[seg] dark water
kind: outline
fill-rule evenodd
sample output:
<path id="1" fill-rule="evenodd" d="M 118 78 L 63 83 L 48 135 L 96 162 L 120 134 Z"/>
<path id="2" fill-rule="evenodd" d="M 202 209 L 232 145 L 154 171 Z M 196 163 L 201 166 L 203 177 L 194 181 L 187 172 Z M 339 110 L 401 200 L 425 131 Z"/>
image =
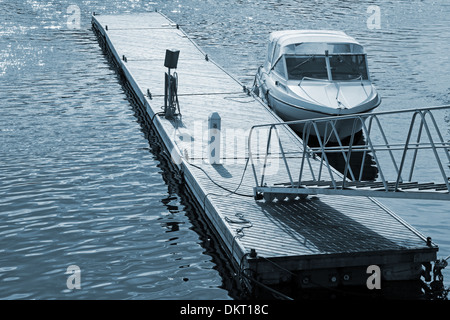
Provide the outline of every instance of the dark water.
<path id="1" fill-rule="evenodd" d="M 301 28 L 342 29 L 360 40 L 369 54 L 369 64 L 374 81 L 383 99 L 379 111 L 446 104 L 450 104 L 450 4 L 447 0 L 399 1 L 332 1 L 328 0 L 296 1 L 141 1 L 135 0 L 81 1 L 22 1 L 2 0 L 0 6 L 0 299 L 233 299 L 238 297 L 217 244 L 198 220 L 198 211 L 176 184 L 155 151 L 150 148 L 149 138 L 108 61 L 102 52 L 90 27 L 90 13 L 128 13 L 159 10 L 181 25 L 210 56 L 246 84 L 251 85 L 256 69 L 263 61 L 268 33 L 273 30 Z M 382 200 L 393 210 L 440 246 L 439 257 L 450 255 L 450 211 L 446 203 L 435 201 Z M 66 268 L 75 264 L 81 268 L 81 290 L 68 290 Z M 367 27 L 368 5 L 378 5 L 381 13 L 380 30 Z M 449 114 L 442 115 L 444 138 L 449 139 Z M 80 10 L 79 28 L 73 25 L 71 5 Z M 447 287 L 450 283 L 450 267 L 444 271 Z M 396 119 L 392 119 L 392 130 L 407 130 L 396 125 Z"/>

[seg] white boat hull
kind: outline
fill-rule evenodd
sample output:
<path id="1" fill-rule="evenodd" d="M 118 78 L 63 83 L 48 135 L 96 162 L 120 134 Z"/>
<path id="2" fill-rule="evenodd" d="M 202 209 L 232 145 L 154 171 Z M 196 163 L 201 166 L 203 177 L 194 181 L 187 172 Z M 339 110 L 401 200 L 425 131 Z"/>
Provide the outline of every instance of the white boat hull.
<path id="1" fill-rule="evenodd" d="M 332 125 L 328 122 L 316 122 L 315 127 L 311 122 L 307 126 L 310 135 L 315 136 L 319 135 L 322 138 L 326 138 L 325 141 L 337 141 L 336 133 L 341 141 L 342 140 L 358 132 L 362 129 L 362 122 L 352 119 L 338 120 Z M 278 100 L 269 95 L 269 100 L 268 102 L 272 109 L 285 121 L 307 120 L 330 117 L 336 115 L 329 115 L 304 109 L 300 106 L 294 106 Z M 290 127 L 295 131 L 302 134 L 306 134 L 304 124 L 295 124 Z"/>
<path id="2" fill-rule="evenodd" d="M 255 83 L 257 88 L 256 91 L 259 95 L 278 116 L 285 121 L 309 120 L 314 119 L 365 113 L 370 112 L 380 104 L 381 100 L 377 95 L 372 99 L 352 110 L 336 110 L 336 113 L 329 113 L 313 110 L 308 103 L 304 103 L 295 97 L 286 96 L 275 87 L 267 87 L 257 75 Z M 361 121 L 352 119 L 345 119 L 334 122 L 333 127 L 330 122 L 315 122 L 315 126 L 311 123 L 307 124 L 309 134 L 316 137 L 319 136 L 325 141 L 336 142 L 338 136 L 341 141 L 360 131 L 363 124 Z M 295 124 L 290 127 L 301 135 L 306 134 L 305 129 L 305 124 Z"/>

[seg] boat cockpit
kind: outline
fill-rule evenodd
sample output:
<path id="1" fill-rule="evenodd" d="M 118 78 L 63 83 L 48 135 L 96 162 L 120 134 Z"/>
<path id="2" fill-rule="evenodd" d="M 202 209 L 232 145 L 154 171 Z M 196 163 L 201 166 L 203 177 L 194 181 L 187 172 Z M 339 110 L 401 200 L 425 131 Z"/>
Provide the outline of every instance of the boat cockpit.
<path id="1" fill-rule="evenodd" d="M 278 45 L 272 53 L 270 46 L 268 55 L 272 54 L 272 58 L 276 60 L 266 59 L 267 63 L 271 65 L 270 61 L 274 61 L 273 66 L 265 69 L 275 71 L 280 77 L 289 80 L 326 80 L 330 81 L 365 80 L 370 80 L 369 75 L 366 56 L 363 49 L 360 45 L 349 43 L 300 43 L 298 44 L 290 44 L 281 49 Z"/>

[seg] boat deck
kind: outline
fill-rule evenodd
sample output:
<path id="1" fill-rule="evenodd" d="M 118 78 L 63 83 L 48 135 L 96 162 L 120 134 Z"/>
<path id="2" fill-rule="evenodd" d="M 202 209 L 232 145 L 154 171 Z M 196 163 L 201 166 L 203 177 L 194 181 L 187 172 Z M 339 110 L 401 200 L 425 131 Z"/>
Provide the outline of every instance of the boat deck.
<path id="1" fill-rule="evenodd" d="M 233 263 L 246 272 L 250 269 L 262 284 L 276 284 L 286 281 L 296 281 L 294 275 L 315 276 L 314 270 L 332 270 L 316 277 L 326 278 L 332 272 L 357 268 L 352 277 L 362 283 L 367 279 L 366 268 L 370 265 L 380 265 L 385 280 L 396 279 L 397 266 L 404 270 L 405 264 L 410 272 L 399 272 L 397 278 L 418 277 L 420 264 L 435 260 L 438 247 L 426 239 L 422 234 L 374 199 L 366 197 L 319 195 L 300 200 L 269 202 L 253 198 L 254 176 L 247 162 L 247 136 L 253 125 L 282 121 L 256 97 L 244 90 L 242 84 L 215 63 L 174 23 L 161 14 L 154 12 L 135 15 L 93 15 L 93 25 L 148 114 L 163 143 L 172 156 L 187 185 L 197 201 L 203 208 L 213 230 L 221 240 Z M 182 116 L 171 121 L 158 114 L 164 104 L 164 60 L 166 48 L 180 50 L 177 72 L 178 76 L 178 95 Z M 208 131 L 208 116 L 214 112 L 220 113 L 222 130 L 221 164 L 211 164 L 207 161 Z M 301 151 L 302 140 L 292 131 L 284 126 L 278 130 L 289 162 L 297 161 L 296 152 Z M 275 153 L 271 169 L 267 175 L 289 180 Z M 265 154 L 265 135 L 260 131 L 255 137 L 253 157 Z M 322 279 L 315 278 L 317 284 Z"/>

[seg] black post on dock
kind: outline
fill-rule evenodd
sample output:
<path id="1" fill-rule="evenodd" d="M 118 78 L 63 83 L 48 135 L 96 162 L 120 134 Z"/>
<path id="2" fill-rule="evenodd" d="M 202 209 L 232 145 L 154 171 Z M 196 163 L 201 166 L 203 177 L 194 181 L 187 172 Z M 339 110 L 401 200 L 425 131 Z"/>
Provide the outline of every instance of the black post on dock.
<path id="1" fill-rule="evenodd" d="M 165 73 L 165 86 L 164 107 L 164 111 L 166 119 L 172 119 L 175 113 L 174 99 L 176 94 L 176 78 L 171 75 L 171 69 L 176 69 L 178 61 L 179 54 L 180 50 L 172 50 L 168 49 L 166 50 L 164 66 L 168 68 L 168 72 Z"/>

